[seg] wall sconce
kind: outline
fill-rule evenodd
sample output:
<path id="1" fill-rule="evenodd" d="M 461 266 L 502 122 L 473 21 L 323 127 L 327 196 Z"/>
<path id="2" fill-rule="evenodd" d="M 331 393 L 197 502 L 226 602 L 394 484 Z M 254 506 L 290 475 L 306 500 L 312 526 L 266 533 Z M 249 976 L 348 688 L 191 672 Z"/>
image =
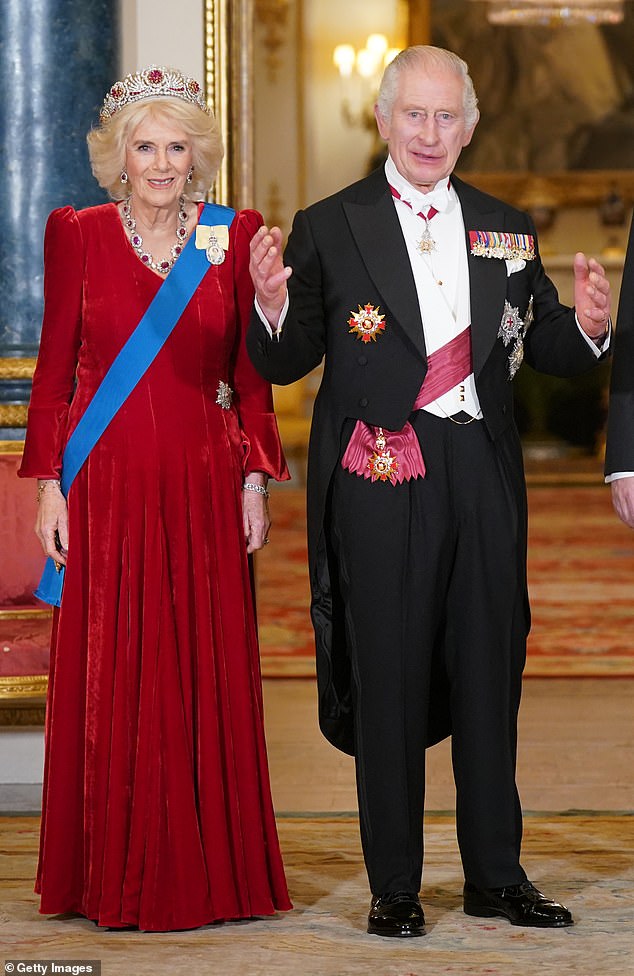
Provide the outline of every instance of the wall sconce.
<path id="1" fill-rule="evenodd" d="M 390 47 L 388 39 L 384 34 L 372 34 L 367 38 L 365 47 L 357 50 L 350 44 L 341 44 L 336 46 L 333 52 L 333 61 L 339 72 L 342 84 L 342 114 L 346 123 L 352 127 L 360 127 L 370 130 L 374 130 L 374 121 L 373 106 L 384 69 L 402 49 L 395 47 Z"/>

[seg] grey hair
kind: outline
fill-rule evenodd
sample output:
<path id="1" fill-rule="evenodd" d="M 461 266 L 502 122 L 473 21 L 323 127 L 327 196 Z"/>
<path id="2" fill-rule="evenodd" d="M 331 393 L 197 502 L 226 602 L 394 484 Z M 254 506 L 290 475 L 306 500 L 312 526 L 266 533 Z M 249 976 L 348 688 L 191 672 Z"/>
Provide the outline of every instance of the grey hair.
<path id="1" fill-rule="evenodd" d="M 463 105 L 466 127 L 470 128 L 478 119 L 477 98 L 467 63 L 457 55 L 450 51 L 429 45 L 415 45 L 401 51 L 386 67 L 382 78 L 377 99 L 377 107 L 382 118 L 386 121 L 390 119 L 396 97 L 399 79 L 402 72 L 417 67 L 429 70 L 441 68 L 453 71 L 463 82 Z"/>

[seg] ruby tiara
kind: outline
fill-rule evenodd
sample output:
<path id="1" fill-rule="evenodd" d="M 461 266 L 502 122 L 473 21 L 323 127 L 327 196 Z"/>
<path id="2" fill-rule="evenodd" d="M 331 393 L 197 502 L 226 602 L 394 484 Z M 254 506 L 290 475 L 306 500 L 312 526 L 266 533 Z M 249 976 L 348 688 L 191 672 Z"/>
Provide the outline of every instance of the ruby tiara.
<path id="1" fill-rule="evenodd" d="M 125 106 L 150 97 L 175 97 L 191 102 L 207 114 L 211 114 L 200 85 L 195 79 L 185 76 L 177 69 L 160 67 L 153 65 L 146 69 L 135 73 L 131 73 L 113 85 L 106 96 L 100 114 L 100 123 L 106 123 L 115 114 Z"/>

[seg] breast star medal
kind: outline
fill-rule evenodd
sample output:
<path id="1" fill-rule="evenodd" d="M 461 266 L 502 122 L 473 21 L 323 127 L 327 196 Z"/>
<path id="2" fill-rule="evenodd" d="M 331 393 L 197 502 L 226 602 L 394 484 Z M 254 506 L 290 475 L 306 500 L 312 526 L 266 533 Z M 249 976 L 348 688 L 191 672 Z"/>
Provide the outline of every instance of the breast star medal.
<path id="1" fill-rule="evenodd" d="M 500 326 L 497 334 L 506 348 L 513 343 L 508 359 L 509 367 L 509 379 L 513 380 L 523 362 L 524 356 L 524 337 L 533 320 L 533 297 L 531 296 L 524 319 L 520 316 L 519 308 L 512 306 L 506 299 Z"/>
<path id="2" fill-rule="evenodd" d="M 506 347 L 523 333 L 524 323 L 520 315 L 518 307 L 511 306 L 506 298 L 500 326 L 498 332 L 498 336 Z"/>
<path id="3" fill-rule="evenodd" d="M 388 480 L 393 484 L 395 483 L 398 464 L 396 457 L 392 455 L 387 447 L 387 442 L 382 428 L 379 427 L 377 433 L 374 452 L 368 457 L 368 468 L 370 472 L 372 482 L 379 480 L 384 482 Z"/>
<path id="4" fill-rule="evenodd" d="M 524 357 L 524 350 L 522 338 L 518 338 L 515 342 L 511 351 L 508 357 L 509 367 L 509 380 L 513 380 L 520 367 L 522 364 Z"/>
<path id="5" fill-rule="evenodd" d="M 365 343 L 372 341 L 376 341 L 377 335 L 381 334 L 385 329 L 384 315 L 379 314 L 379 306 L 375 307 L 367 303 L 365 306 L 358 305 L 358 313 L 351 312 L 351 318 L 347 321 L 350 327 L 349 332 L 355 334 Z"/>

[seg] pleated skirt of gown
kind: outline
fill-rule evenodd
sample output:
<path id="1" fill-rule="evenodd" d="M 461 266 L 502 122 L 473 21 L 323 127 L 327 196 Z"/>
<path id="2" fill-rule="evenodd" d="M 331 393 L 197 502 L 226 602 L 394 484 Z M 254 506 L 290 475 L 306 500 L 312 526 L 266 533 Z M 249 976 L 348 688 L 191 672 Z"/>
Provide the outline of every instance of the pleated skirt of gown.
<path id="1" fill-rule="evenodd" d="M 290 908 L 276 832 L 267 767 L 257 638 L 242 524 L 240 436 L 235 412 L 220 409 L 211 394 L 188 403 L 187 394 L 166 396 L 142 383 L 102 437 L 73 485 L 69 499 L 70 551 L 61 610 L 55 613 L 47 720 L 43 816 L 37 884 L 43 913 L 78 912 L 108 927 L 136 926 L 144 930 L 188 929 L 218 920 L 248 918 Z"/>

